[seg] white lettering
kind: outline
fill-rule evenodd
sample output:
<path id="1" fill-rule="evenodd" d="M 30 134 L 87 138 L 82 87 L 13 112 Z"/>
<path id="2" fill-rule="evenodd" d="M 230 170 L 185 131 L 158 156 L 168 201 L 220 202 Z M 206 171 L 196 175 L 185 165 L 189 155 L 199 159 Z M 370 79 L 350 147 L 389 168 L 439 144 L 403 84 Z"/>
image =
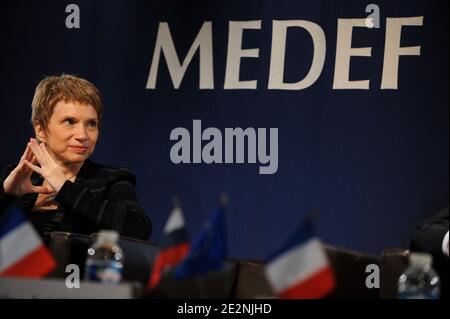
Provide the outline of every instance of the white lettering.
<path id="1" fill-rule="evenodd" d="M 161 51 L 165 56 L 169 72 L 175 89 L 179 88 L 185 73 L 196 51 L 200 50 L 200 63 L 199 67 L 200 71 L 200 89 L 214 89 L 212 42 L 212 22 L 204 22 L 202 27 L 199 32 L 182 64 L 180 63 L 170 31 L 168 23 L 162 21 L 159 25 L 159 27 L 154 52 L 146 87 L 148 89 L 155 89 Z"/>
<path id="2" fill-rule="evenodd" d="M 271 89 L 296 90 L 304 89 L 312 85 L 319 77 L 322 71 L 324 65 L 326 52 L 326 41 L 323 29 L 318 25 L 312 22 L 303 20 L 296 20 L 280 21 L 274 20 L 273 23 L 272 42 L 271 57 L 268 88 Z M 303 28 L 311 35 L 314 46 L 313 60 L 308 74 L 301 80 L 295 83 L 283 83 L 285 64 L 286 40 L 288 27 L 299 27 Z"/>
<path id="3" fill-rule="evenodd" d="M 365 284 L 368 289 L 379 288 L 380 288 L 380 270 L 378 265 L 374 264 L 368 264 L 366 268 L 366 273 L 370 273 L 366 278 Z"/>
<path id="4" fill-rule="evenodd" d="M 211 127 L 202 131 L 201 124 L 201 120 L 193 120 L 192 141 L 192 163 L 204 163 L 208 164 L 215 163 L 245 163 L 245 154 L 247 154 L 247 163 L 256 163 L 257 154 L 259 164 L 266 164 L 268 165 L 259 167 L 259 174 L 273 174 L 277 172 L 278 168 L 278 128 L 270 128 L 269 132 L 270 136 L 268 145 L 267 146 L 266 128 L 258 128 L 257 133 L 254 128 L 225 128 L 225 140 L 223 144 L 223 135 L 219 129 Z M 170 155 L 171 161 L 175 164 L 186 163 L 191 163 L 191 136 L 189 132 L 186 128 L 179 127 L 172 130 L 170 136 L 170 141 L 177 141 L 172 147 L 170 151 Z M 222 145 L 225 145 L 225 162 L 223 159 Z M 202 141 L 208 141 L 208 143 L 202 147 Z M 246 152 L 245 144 L 248 147 Z"/>
<path id="5" fill-rule="evenodd" d="M 65 269 L 65 272 L 70 274 L 66 277 L 65 283 L 67 288 L 71 289 L 74 288 L 80 288 L 80 270 L 78 265 L 74 264 L 68 264 Z"/>
<path id="6" fill-rule="evenodd" d="M 66 6 L 65 11 L 66 13 L 70 13 L 66 18 L 65 23 L 67 28 L 70 29 L 74 28 L 79 29 L 80 27 L 80 10 L 77 4 L 70 4 Z"/>
<path id="7" fill-rule="evenodd" d="M 224 89 L 257 89 L 257 80 L 241 81 L 239 80 L 240 70 L 241 58 L 246 57 L 251 57 L 255 58 L 259 57 L 259 49 L 242 49 L 243 29 L 261 29 L 261 20 L 256 21 L 229 21 L 229 35 L 227 55 L 227 62 L 226 67 Z"/>
<path id="8" fill-rule="evenodd" d="M 365 19 L 338 19 L 337 43 L 336 50 L 335 67 L 333 85 L 333 89 L 369 89 L 369 80 L 349 81 L 350 61 L 351 56 L 360 56 L 371 57 L 371 47 L 357 48 L 352 48 L 351 44 L 352 42 L 352 35 L 353 27 L 365 27 Z"/>
<path id="9" fill-rule="evenodd" d="M 423 26 L 423 16 L 418 17 L 402 18 L 386 18 L 386 33 L 385 44 L 384 59 L 381 89 L 398 89 L 398 79 L 399 57 L 403 55 L 420 56 L 421 46 L 404 47 L 400 47 L 400 43 L 402 26 Z"/>

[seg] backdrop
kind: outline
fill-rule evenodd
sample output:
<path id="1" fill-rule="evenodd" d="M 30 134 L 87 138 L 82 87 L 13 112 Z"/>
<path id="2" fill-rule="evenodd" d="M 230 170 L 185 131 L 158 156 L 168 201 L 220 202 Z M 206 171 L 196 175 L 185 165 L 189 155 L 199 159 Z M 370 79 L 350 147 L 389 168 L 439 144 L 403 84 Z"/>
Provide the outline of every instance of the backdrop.
<path id="1" fill-rule="evenodd" d="M 448 205 L 448 101 L 449 70 L 448 59 L 448 1 L 377 1 L 375 7 L 366 1 L 287 0 L 161 1 L 15 1 L 1 1 L 1 51 L 0 163 L 3 167 L 18 160 L 32 131 L 30 123 L 30 106 L 35 86 L 46 75 L 69 73 L 90 79 L 102 92 L 105 110 L 104 123 L 93 161 L 132 168 L 138 176 L 137 192 L 140 202 L 153 221 L 154 231 L 149 240 L 158 242 L 171 208 L 171 196 L 176 193 L 181 199 L 190 235 L 194 236 L 217 205 L 220 192 L 226 191 L 231 199 L 227 215 L 229 255 L 238 258 L 263 258 L 312 210 L 318 210 L 316 222 L 318 235 L 327 243 L 377 254 L 385 247 L 408 247 L 409 236 L 415 224 Z M 274 174 L 259 174 L 259 156 L 254 163 L 196 163 L 173 163 L 169 153 L 177 141 L 170 140 L 171 131 L 182 126 L 193 135 L 193 119 L 201 120 L 202 128 L 213 127 L 224 133 L 226 128 L 268 128 L 278 128 L 278 168 Z"/>

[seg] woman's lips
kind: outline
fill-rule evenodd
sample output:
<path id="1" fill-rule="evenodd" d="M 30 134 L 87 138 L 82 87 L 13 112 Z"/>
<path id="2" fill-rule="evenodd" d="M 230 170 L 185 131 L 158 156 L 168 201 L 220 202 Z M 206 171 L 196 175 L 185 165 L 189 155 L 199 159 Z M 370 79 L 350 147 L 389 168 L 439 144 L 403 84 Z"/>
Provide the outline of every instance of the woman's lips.
<path id="1" fill-rule="evenodd" d="M 70 148 L 72 148 L 75 152 L 80 153 L 82 153 L 87 152 L 88 148 L 86 147 L 82 147 L 70 146 Z"/>

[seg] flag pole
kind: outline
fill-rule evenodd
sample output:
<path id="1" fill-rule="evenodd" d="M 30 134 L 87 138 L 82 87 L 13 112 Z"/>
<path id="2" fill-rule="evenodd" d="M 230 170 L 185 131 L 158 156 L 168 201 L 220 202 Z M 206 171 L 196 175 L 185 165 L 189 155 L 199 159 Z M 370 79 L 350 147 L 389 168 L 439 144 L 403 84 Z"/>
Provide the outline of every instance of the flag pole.
<path id="1" fill-rule="evenodd" d="M 227 193 L 223 192 L 220 195 L 219 201 L 220 207 L 224 209 L 228 207 L 229 203 L 229 197 Z"/>
<path id="2" fill-rule="evenodd" d="M 176 208 L 181 208 L 181 203 L 178 197 L 179 196 L 173 195 L 172 198 L 172 203 L 175 209 Z"/>
<path id="3" fill-rule="evenodd" d="M 305 219 L 311 223 L 314 223 L 318 218 L 319 214 L 319 210 L 316 208 L 313 209 L 307 213 Z"/>

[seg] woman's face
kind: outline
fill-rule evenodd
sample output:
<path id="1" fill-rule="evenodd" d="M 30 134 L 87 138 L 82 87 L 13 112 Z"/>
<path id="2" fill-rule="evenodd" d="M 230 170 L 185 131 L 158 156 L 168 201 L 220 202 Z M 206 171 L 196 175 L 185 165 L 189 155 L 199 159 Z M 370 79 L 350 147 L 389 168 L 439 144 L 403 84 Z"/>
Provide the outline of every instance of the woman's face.
<path id="1" fill-rule="evenodd" d="M 56 161 L 63 165 L 68 164 L 83 163 L 94 151 L 99 134 L 97 113 L 93 106 L 75 101 L 59 101 L 55 106 L 45 131 L 38 123 L 35 127 L 38 138 L 45 143 L 49 152 Z"/>

